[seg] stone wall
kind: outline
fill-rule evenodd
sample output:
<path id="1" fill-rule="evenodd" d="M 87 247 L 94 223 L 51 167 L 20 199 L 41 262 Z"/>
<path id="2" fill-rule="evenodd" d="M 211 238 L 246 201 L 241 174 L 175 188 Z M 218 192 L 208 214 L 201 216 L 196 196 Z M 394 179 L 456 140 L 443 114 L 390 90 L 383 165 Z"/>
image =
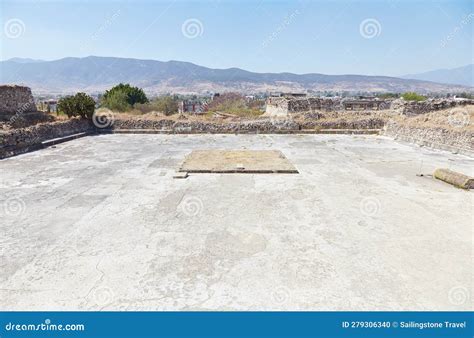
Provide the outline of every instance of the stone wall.
<path id="1" fill-rule="evenodd" d="M 53 139 L 84 132 L 157 132 L 181 134 L 198 133 L 275 133 L 321 132 L 331 130 L 335 132 L 343 132 L 348 130 L 354 132 L 372 132 L 384 128 L 384 135 L 403 141 L 474 156 L 474 130 L 461 130 L 445 129 L 441 127 L 421 127 L 411 126 L 392 120 L 387 123 L 387 119 L 383 117 L 365 115 L 349 118 L 345 118 L 343 113 L 331 113 L 342 116 L 333 118 L 295 119 L 262 118 L 251 120 L 216 121 L 177 119 L 166 118 L 162 119 L 119 118 L 106 128 L 100 129 L 96 127 L 89 121 L 82 119 L 73 119 L 65 121 L 38 124 L 34 126 L 0 131 L 0 158 L 3 158 L 28 151 L 42 148 L 42 142 Z"/>
<path id="2" fill-rule="evenodd" d="M 332 120 L 304 120 L 263 118 L 251 120 L 223 122 L 203 121 L 178 121 L 170 119 L 153 120 L 141 119 L 121 119 L 115 120 L 111 128 L 104 130 L 151 130 L 175 133 L 235 133 L 258 132 L 291 132 L 304 130 L 331 129 L 381 129 L 385 122 L 382 118 L 362 117 L 357 119 L 347 120 L 343 118 Z"/>
<path id="3" fill-rule="evenodd" d="M 71 120 L 56 122 L 39 124 L 25 128 L 12 129 L 4 131 L 0 131 L 0 159 L 33 150 L 40 149 L 43 141 L 89 131 L 93 131 L 93 127 L 90 121 L 82 119 L 71 119 Z"/>
<path id="4" fill-rule="evenodd" d="M 288 99 L 283 97 L 269 97 L 266 102 L 266 105 L 265 114 L 269 116 L 287 116 L 288 114 Z"/>
<path id="5" fill-rule="evenodd" d="M 0 85 L 0 121 L 6 121 L 11 119 L 12 117 L 25 114 L 37 112 L 36 106 L 30 88 L 22 86 L 10 85 Z"/>
<path id="6" fill-rule="evenodd" d="M 344 102 L 350 101 L 350 99 L 307 97 L 302 98 L 296 97 L 269 97 L 266 102 L 266 116 L 287 116 L 293 113 L 298 113 L 322 111 L 326 112 L 337 111 L 344 111 Z M 408 116 L 414 116 L 440 110 L 452 108 L 465 105 L 474 104 L 474 100 L 446 99 L 428 99 L 420 102 L 412 101 L 406 101 L 401 98 L 396 100 L 376 100 L 379 110 L 390 110 L 397 111 Z"/>
<path id="7" fill-rule="evenodd" d="M 271 116 L 285 116 L 289 114 L 306 112 L 325 111 L 333 111 L 341 109 L 341 100 L 336 99 L 313 97 L 298 98 L 284 97 L 269 97 L 266 102 L 266 115 Z"/>
<path id="8" fill-rule="evenodd" d="M 269 97 L 266 102 L 266 116 L 284 116 L 295 113 L 315 112 L 320 111 L 325 112 L 342 111 L 346 111 L 344 103 L 352 100 L 345 98 L 346 99 L 337 98 L 303 97 L 305 98 L 293 97 Z M 368 108 L 362 109 L 366 111 L 375 110 L 383 110 L 392 109 L 391 106 L 393 100 L 380 100 L 378 99 L 373 101 L 373 108 L 367 103 Z M 358 101 L 371 102 L 370 100 L 360 100 Z"/>
<path id="9" fill-rule="evenodd" d="M 334 99 L 322 98 L 312 97 L 308 97 L 310 98 L 293 99 L 288 102 L 289 113 L 307 112 L 322 111 L 332 111 L 336 110 L 341 109 L 340 100 Z"/>
<path id="10" fill-rule="evenodd" d="M 457 131 L 452 129 L 446 129 L 439 127 L 434 127 L 430 128 L 424 127 L 417 127 L 404 125 L 394 121 L 389 121 L 385 127 L 383 133 L 384 135 L 392 137 L 397 140 L 412 143 L 437 149 L 459 153 L 474 157 L 474 131 L 470 130 L 461 130 Z"/>
<path id="11" fill-rule="evenodd" d="M 405 115 L 410 116 L 418 115 L 440 110 L 452 108 L 459 106 L 470 105 L 474 104 L 474 100 L 464 100 L 442 99 L 426 99 L 428 100 L 418 102 L 416 101 L 412 101 L 404 102 L 403 107 L 402 113 Z"/>

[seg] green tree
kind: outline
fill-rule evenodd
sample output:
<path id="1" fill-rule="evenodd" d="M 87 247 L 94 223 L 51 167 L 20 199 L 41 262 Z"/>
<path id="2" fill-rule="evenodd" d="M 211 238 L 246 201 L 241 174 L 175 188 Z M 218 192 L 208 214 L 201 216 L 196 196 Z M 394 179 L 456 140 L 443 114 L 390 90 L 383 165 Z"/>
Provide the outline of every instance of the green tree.
<path id="1" fill-rule="evenodd" d="M 248 102 L 245 97 L 238 93 L 230 93 L 224 93 L 219 96 L 214 98 L 211 102 L 208 103 L 207 108 L 207 112 L 219 112 L 228 113 L 240 116 L 257 116 L 262 114 L 262 111 L 259 110 L 262 105 L 262 101 L 252 101 Z"/>
<path id="2" fill-rule="evenodd" d="M 120 83 L 109 90 L 107 90 L 101 99 L 101 105 L 111 109 L 122 111 L 129 109 L 139 102 L 141 104 L 149 102 L 144 92 L 141 88 L 131 86 L 130 84 L 124 84 Z"/>
<path id="3" fill-rule="evenodd" d="M 166 114 L 164 115 L 169 115 L 174 114 L 178 112 L 179 102 L 179 97 L 176 95 L 170 96 L 172 95 L 165 95 L 153 99 L 149 102 L 144 104 L 135 104 L 134 109 L 135 110 L 139 111 L 144 114 L 151 112 L 158 112 Z"/>
<path id="4" fill-rule="evenodd" d="M 107 97 L 103 96 L 101 102 L 101 106 L 103 106 L 116 111 L 122 111 L 120 112 L 131 110 L 131 106 L 128 102 L 128 96 L 126 92 L 122 91 L 113 91 L 108 94 Z"/>
<path id="5" fill-rule="evenodd" d="M 67 96 L 59 100 L 58 105 L 58 111 L 62 112 L 69 117 L 79 116 L 83 118 L 91 119 L 95 109 L 95 103 L 94 99 L 90 96 L 84 93 L 80 92 L 72 96 Z"/>
<path id="6" fill-rule="evenodd" d="M 473 93 L 461 92 L 463 93 L 456 94 L 456 97 L 460 98 L 473 99 L 474 99 L 474 95 Z"/>
<path id="7" fill-rule="evenodd" d="M 393 98 L 395 99 L 400 97 L 400 94 L 394 93 L 380 93 L 376 95 L 378 98 L 383 99 L 389 99 Z"/>
<path id="8" fill-rule="evenodd" d="M 406 92 L 402 94 L 402 98 L 407 101 L 422 101 L 426 99 L 426 97 L 422 95 L 418 94 L 414 92 Z"/>
<path id="9" fill-rule="evenodd" d="M 170 115 L 178 112 L 178 103 L 176 99 L 171 96 L 162 96 L 152 101 L 154 109 L 156 106 L 156 110 L 161 112 L 165 114 L 166 115 Z"/>

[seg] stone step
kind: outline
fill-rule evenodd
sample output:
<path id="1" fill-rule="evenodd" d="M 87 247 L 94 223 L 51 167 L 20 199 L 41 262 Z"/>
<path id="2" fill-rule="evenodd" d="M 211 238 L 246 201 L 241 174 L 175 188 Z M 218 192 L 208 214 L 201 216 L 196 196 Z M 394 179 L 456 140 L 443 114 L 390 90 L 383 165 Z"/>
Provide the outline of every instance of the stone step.
<path id="1" fill-rule="evenodd" d="M 82 133 L 78 133 L 62 137 L 52 139 L 41 142 L 42 147 L 44 148 L 58 144 L 72 140 L 92 134 L 89 132 L 80 132 Z"/>

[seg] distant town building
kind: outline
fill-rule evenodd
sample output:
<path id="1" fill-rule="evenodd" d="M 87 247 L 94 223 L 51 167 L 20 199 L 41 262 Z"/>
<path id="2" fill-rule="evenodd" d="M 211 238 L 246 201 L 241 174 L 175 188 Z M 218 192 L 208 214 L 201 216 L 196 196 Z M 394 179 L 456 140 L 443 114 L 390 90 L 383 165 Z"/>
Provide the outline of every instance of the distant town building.
<path id="1" fill-rule="evenodd" d="M 269 94 L 271 95 L 269 96 L 274 97 L 289 97 L 287 98 L 296 97 L 306 97 L 307 94 L 305 93 L 293 93 L 277 92 L 273 92 Z"/>
<path id="2" fill-rule="evenodd" d="M 178 109 L 179 113 L 188 113 L 201 114 L 205 112 L 205 110 L 206 104 L 198 100 L 183 100 L 179 102 Z"/>
<path id="3" fill-rule="evenodd" d="M 43 110 L 49 113 L 57 113 L 57 100 L 51 99 L 47 100 L 45 100 L 41 102 L 42 110 Z"/>

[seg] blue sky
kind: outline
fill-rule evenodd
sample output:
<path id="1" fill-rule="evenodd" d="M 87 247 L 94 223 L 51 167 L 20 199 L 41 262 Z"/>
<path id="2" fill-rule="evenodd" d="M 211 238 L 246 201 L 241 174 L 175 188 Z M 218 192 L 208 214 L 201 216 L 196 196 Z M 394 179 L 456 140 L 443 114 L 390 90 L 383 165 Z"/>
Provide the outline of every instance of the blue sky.
<path id="1" fill-rule="evenodd" d="M 240 67 L 249 71 L 341 74 L 398 75 L 462 66 L 473 62 L 473 36 L 474 12 L 471 1 L 419 1 L 397 0 L 367 1 L 227 1 L 221 0 L 195 1 L 17 1 L 2 0 L 1 9 L 2 30 L 1 59 L 20 57 L 51 60 L 69 56 L 78 57 L 92 55 L 187 61 L 214 68 Z"/>

